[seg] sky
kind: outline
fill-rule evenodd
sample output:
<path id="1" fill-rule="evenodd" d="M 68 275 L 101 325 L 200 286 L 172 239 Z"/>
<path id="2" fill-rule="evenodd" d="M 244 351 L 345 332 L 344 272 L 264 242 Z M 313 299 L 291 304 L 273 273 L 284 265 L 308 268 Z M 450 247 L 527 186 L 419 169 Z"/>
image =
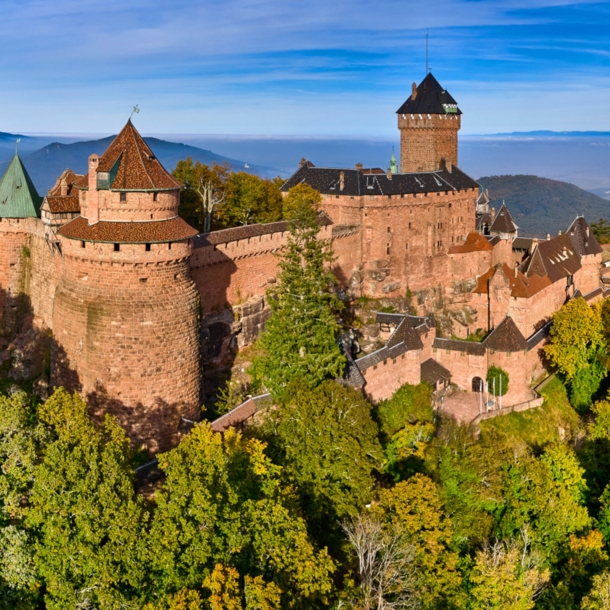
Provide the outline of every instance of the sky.
<path id="1" fill-rule="evenodd" d="M 135 103 L 142 110 L 133 121 L 144 134 L 231 134 L 321 136 L 390 137 L 396 134 L 396 111 L 409 94 L 412 82 L 424 79 L 426 67 L 426 34 L 429 30 L 429 65 L 436 78 L 456 98 L 463 113 L 462 134 L 479 134 L 546 129 L 610 131 L 610 2 L 555 0 L 312 0 L 165 0 L 3 0 L 0 27 L 0 132 L 115 134 L 126 121 Z"/>

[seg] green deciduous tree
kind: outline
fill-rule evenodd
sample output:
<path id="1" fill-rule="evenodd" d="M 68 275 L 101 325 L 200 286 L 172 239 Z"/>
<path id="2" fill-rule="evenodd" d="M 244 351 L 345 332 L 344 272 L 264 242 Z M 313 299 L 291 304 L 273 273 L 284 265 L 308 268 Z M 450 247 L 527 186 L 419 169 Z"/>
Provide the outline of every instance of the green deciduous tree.
<path id="1" fill-rule="evenodd" d="M 223 579 L 231 580 L 236 571 L 241 582 L 249 583 L 263 597 L 274 592 L 281 596 L 281 608 L 312 608 L 323 602 L 331 589 L 330 576 L 334 567 L 325 550 L 316 552 L 309 540 L 304 522 L 292 508 L 293 500 L 288 492 L 280 486 L 279 471 L 264 454 L 264 444 L 257 440 L 248 440 L 231 430 L 223 436 L 212 432 L 208 424 L 200 424 L 175 449 L 159 457 L 159 463 L 166 475 L 164 486 L 157 496 L 157 505 L 148 539 L 149 559 L 158 598 L 170 598 L 182 590 L 198 590 L 204 584 L 210 595 L 216 595 Z"/>
<path id="2" fill-rule="evenodd" d="M 489 366 L 486 379 L 488 383 L 489 392 L 494 392 L 494 396 L 503 396 L 508 392 L 509 374 L 500 367 Z"/>
<path id="3" fill-rule="evenodd" d="M 312 206 L 291 221 L 291 232 L 279 263 L 278 284 L 268 292 L 271 316 L 258 343 L 263 353 L 254 359 L 250 372 L 255 382 L 264 385 L 276 399 L 281 399 L 291 380 L 300 379 L 312 388 L 326 379 L 342 376 L 345 365 L 345 358 L 337 344 L 336 337 L 340 327 L 336 316 L 343 306 L 334 293 L 335 278 L 329 268 L 333 258 L 329 245 L 318 239 L 319 228 L 315 214 L 315 207 L 320 199 L 319 194 L 311 189 Z"/>
<path id="4" fill-rule="evenodd" d="M 436 484 L 429 478 L 419 473 L 409 479 L 381 492 L 379 498 L 379 502 L 372 510 L 379 515 L 383 525 L 404 536 L 413 549 L 413 562 L 417 587 L 417 598 L 423 608 L 449 608 L 460 597 L 461 575 L 458 568 L 459 558 L 457 552 L 452 548 L 454 532 L 451 521 L 447 516 Z"/>
<path id="5" fill-rule="evenodd" d="M 534 608 L 536 598 L 550 579 L 550 571 L 542 567 L 542 558 L 530 549 L 526 533 L 524 539 L 516 543 L 506 544 L 499 542 L 486 546 L 476 554 L 475 562 L 470 576 L 471 584 L 471 610 L 529 610 Z"/>
<path id="6" fill-rule="evenodd" d="M 324 533 L 331 532 L 340 518 L 354 514 L 372 499 L 374 481 L 373 472 L 382 465 L 382 449 L 377 439 L 378 429 L 371 415 L 371 406 L 360 393 L 332 381 L 327 381 L 311 391 L 304 383 L 293 383 L 283 405 L 269 415 L 264 429 L 274 458 L 282 466 L 285 482 L 296 487 L 308 519 L 316 524 L 316 529 Z"/>
<path id="7" fill-rule="evenodd" d="M 553 322 L 550 332 L 552 342 L 545 347 L 546 355 L 554 366 L 570 381 L 574 378 L 578 371 L 588 366 L 597 353 L 598 349 L 604 345 L 603 331 L 600 308 L 595 306 L 591 308 L 582 297 L 571 300 L 553 315 Z"/>
<path id="8" fill-rule="evenodd" d="M 610 572 L 606 571 L 602 573 L 594 576 L 591 590 L 583 599 L 580 607 L 583 610 L 607 610 L 610 606 Z"/>
<path id="9" fill-rule="evenodd" d="M 194 162 L 191 156 L 178 162 L 172 173 L 174 177 L 183 183 L 185 187 L 181 190 L 179 214 L 186 221 L 201 232 L 206 233 L 211 230 L 215 211 L 225 199 L 226 184 L 231 172 L 229 164 L 218 165 L 214 163 L 211 167 L 198 161 Z"/>
<path id="10" fill-rule="evenodd" d="M 273 181 L 243 172 L 229 174 L 226 184 L 226 199 L 218 209 L 218 217 L 223 226 L 228 227 L 278 221 L 282 219 L 282 196 L 277 184 Z"/>
<path id="11" fill-rule="evenodd" d="M 123 429 L 108 415 L 99 430 L 94 426 L 87 415 L 87 405 L 77 396 L 60 389 L 39 410 L 40 421 L 52 429 L 56 439 L 47 446 L 42 462 L 36 466 L 30 506 L 26 521 L 37 537 L 35 558 L 39 573 L 46 585 L 45 603 L 49 610 L 82 607 L 121 608 L 139 608 L 138 595 L 145 573 L 140 554 L 142 534 L 146 519 L 141 500 L 135 497 L 129 446 Z"/>

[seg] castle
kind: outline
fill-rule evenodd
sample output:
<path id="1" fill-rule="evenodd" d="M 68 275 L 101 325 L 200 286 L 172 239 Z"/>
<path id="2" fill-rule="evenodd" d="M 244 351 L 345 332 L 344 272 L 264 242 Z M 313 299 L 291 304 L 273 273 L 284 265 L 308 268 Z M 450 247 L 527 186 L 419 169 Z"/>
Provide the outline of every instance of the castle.
<path id="1" fill-rule="evenodd" d="M 264 294 L 275 281 L 279 252 L 287 242 L 286 222 L 244 226 L 200 235 L 178 216 L 181 184 L 167 172 L 129 121 L 103 155 L 91 155 L 85 176 L 66 170 L 41 201 L 17 154 L 0 181 L 0 333 L 9 340 L 17 331 L 17 323 L 27 314 L 52 333 L 50 384 L 82 392 L 96 418 L 108 412 L 116 415 L 134 442 L 154 451 L 172 446 L 179 439 L 182 420 L 198 420 L 206 368 L 223 358 L 226 351 L 252 343 L 263 327 L 268 314 Z M 428 381 L 439 389 L 450 381 L 465 390 L 478 390 L 490 364 L 507 369 L 512 379 L 507 401 L 520 402 L 531 397 L 530 384 L 543 370 L 541 351 L 551 315 L 569 299 L 581 295 L 591 302 L 606 296 L 600 272 L 602 250 L 583 218 L 577 218 L 565 233 L 542 240 L 523 238 L 505 206 L 496 213 L 477 183 L 458 168 L 458 135 L 462 115 L 456 101 L 429 73 L 397 112 L 401 141 L 399 164 L 393 156 L 389 170 L 356 168 L 349 169 L 320 168 L 305 159 L 281 190 L 306 182 L 323 194 L 320 238 L 333 243 L 335 275 L 348 297 L 409 297 L 413 315 L 378 314 L 385 346 L 355 360 L 348 354 L 347 379 L 375 400 L 386 398 L 404 382 Z M 483 342 L 465 341 L 477 329 L 488 335 Z"/>

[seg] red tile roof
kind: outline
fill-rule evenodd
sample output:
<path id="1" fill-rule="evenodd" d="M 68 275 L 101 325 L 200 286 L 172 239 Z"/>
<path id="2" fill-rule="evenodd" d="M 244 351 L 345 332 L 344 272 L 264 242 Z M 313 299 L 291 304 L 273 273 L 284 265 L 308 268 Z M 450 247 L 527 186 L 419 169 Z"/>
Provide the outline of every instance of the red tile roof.
<path id="1" fill-rule="evenodd" d="M 528 298 L 536 294 L 548 286 L 552 283 L 548 275 L 542 277 L 537 275 L 526 277 L 518 268 L 515 276 L 515 268 L 511 269 L 506 263 L 491 268 L 481 276 L 479 277 L 477 286 L 474 292 L 481 293 L 489 293 L 489 282 L 496 272 L 501 271 L 507 279 L 511 290 L 511 296 L 518 298 Z"/>
<path id="2" fill-rule="evenodd" d="M 182 219 L 177 217 L 169 220 L 142 222 L 127 222 L 101 221 L 90 226 L 88 220 L 82 217 L 78 217 L 65 225 L 58 231 L 62 236 L 72 239 L 96 242 L 115 243 L 151 243 L 181 241 L 197 236 L 197 231 Z"/>
<path id="3" fill-rule="evenodd" d="M 154 190 L 177 189 L 183 186 L 162 165 L 129 120 L 123 129 L 113 141 L 99 160 L 97 172 L 108 172 L 112 175 L 116 172 L 110 188 L 121 190 Z"/>
<path id="4" fill-rule="evenodd" d="M 45 198 L 51 213 L 80 213 L 80 204 L 78 196 L 48 196 Z"/>
<path id="5" fill-rule="evenodd" d="M 474 231 L 469 233 L 463 244 L 453 246 L 447 251 L 451 254 L 464 253 L 469 253 L 479 251 L 489 251 L 493 250 L 493 247 L 485 237 L 476 231 Z"/>

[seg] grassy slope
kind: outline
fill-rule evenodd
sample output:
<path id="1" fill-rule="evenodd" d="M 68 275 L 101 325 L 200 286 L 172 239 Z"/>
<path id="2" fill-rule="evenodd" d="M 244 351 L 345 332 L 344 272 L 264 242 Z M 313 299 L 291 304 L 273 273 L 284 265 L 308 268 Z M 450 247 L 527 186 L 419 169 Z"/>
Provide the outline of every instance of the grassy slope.
<path id="1" fill-rule="evenodd" d="M 506 175 L 479 178 L 478 182 L 485 188 L 489 189 L 489 195 L 492 200 L 492 204 L 498 211 L 504 200 L 516 223 L 520 228 L 520 234 L 544 236 L 548 233 L 555 236 L 559 230 L 565 231 L 574 219 L 577 214 L 583 214 L 590 223 L 600 218 L 610 218 L 610 203 L 605 199 L 571 184 L 530 175 Z"/>
<path id="2" fill-rule="evenodd" d="M 509 437 L 522 440 L 532 447 L 542 447 L 550 443 L 561 441 L 574 436 L 582 427 L 581 419 L 569 403 L 565 388 L 559 379 L 555 378 L 540 392 L 546 400 L 541 407 L 518 413 L 512 413 L 481 422 L 480 427 L 482 435 L 492 433 L 494 430 Z"/>

